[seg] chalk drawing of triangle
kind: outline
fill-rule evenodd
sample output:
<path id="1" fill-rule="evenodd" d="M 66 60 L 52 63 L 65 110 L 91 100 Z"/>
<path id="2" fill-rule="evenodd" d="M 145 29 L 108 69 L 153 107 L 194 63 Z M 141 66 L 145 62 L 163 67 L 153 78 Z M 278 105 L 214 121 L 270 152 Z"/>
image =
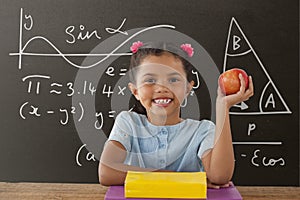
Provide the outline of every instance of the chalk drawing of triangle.
<path id="1" fill-rule="evenodd" d="M 230 23 L 226 45 L 223 67 L 223 72 L 232 68 L 237 67 L 243 69 L 248 73 L 254 76 L 253 77 L 255 92 L 254 96 L 247 101 L 241 103 L 243 104 L 233 106 L 230 110 L 230 114 L 235 115 L 254 115 L 277 114 L 290 114 L 292 113 L 271 78 L 263 64 L 252 46 L 246 36 L 242 30 L 234 17 L 233 16 Z M 255 84 L 257 80 L 260 84 Z"/>

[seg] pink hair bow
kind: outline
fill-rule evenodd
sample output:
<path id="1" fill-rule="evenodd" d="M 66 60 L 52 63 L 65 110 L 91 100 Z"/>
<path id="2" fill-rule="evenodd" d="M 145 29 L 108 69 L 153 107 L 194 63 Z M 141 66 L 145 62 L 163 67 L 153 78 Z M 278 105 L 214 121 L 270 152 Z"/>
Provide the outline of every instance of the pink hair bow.
<path id="1" fill-rule="evenodd" d="M 192 57 L 194 53 L 194 49 L 192 48 L 191 44 L 183 44 L 180 46 L 182 50 L 186 52 L 189 57 Z"/>
<path id="2" fill-rule="evenodd" d="M 144 45 L 143 42 L 137 41 L 138 42 L 134 42 L 130 48 L 130 50 L 133 52 L 131 53 L 136 53 L 140 47 Z"/>

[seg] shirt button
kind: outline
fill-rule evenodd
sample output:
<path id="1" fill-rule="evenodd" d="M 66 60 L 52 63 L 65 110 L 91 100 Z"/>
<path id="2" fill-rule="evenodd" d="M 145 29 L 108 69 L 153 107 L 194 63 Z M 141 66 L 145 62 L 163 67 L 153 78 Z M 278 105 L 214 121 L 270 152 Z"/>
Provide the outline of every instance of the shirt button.
<path id="1" fill-rule="evenodd" d="M 163 164 L 165 163 L 165 160 L 160 160 L 160 163 Z"/>
<path id="2" fill-rule="evenodd" d="M 159 147 L 161 149 L 165 149 L 166 147 L 166 145 L 164 144 L 160 144 Z"/>
<path id="3" fill-rule="evenodd" d="M 120 134 L 124 137 L 128 137 L 128 134 L 124 133 L 122 133 Z"/>

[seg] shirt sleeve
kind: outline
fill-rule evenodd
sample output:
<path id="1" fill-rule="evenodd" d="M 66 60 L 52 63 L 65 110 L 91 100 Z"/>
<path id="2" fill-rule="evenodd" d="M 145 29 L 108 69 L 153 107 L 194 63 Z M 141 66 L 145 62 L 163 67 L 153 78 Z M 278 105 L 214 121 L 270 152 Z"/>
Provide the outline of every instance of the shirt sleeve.
<path id="1" fill-rule="evenodd" d="M 110 134 L 108 140 L 109 141 L 113 140 L 121 143 L 127 151 L 130 151 L 131 149 L 131 137 L 132 129 L 130 125 L 130 117 L 128 113 L 129 112 L 121 112 L 116 118 L 116 119 Z"/>
<path id="2" fill-rule="evenodd" d="M 199 127 L 203 130 L 201 131 L 202 133 L 204 138 L 201 143 L 198 152 L 198 156 L 200 159 L 208 153 L 210 149 L 212 149 L 214 145 L 215 128 L 215 124 L 213 122 L 206 120 L 205 120 L 203 125 Z"/>

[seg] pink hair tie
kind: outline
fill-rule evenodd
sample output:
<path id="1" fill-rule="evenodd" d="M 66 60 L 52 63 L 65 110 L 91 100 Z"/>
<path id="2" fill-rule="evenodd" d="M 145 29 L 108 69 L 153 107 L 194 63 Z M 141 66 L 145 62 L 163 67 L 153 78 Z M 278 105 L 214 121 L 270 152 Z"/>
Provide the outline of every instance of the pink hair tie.
<path id="1" fill-rule="evenodd" d="M 186 52 L 189 57 L 192 57 L 194 53 L 194 49 L 192 48 L 191 44 L 183 44 L 180 46 L 182 50 Z"/>
<path id="2" fill-rule="evenodd" d="M 130 50 L 133 52 L 131 53 L 136 53 L 140 47 L 142 47 L 144 45 L 143 42 L 137 41 L 138 42 L 134 42 L 130 48 Z"/>

